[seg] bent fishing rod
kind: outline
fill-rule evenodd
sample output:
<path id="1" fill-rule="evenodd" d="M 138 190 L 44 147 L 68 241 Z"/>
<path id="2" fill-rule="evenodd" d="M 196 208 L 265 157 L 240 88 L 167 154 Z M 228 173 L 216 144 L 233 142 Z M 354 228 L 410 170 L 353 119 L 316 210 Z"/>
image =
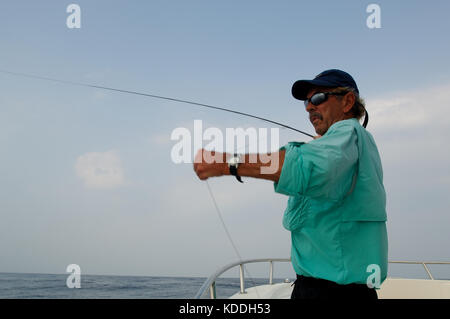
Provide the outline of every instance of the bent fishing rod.
<path id="1" fill-rule="evenodd" d="M 109 87 L 87 83 L 71 81 L 37 75 L 9 71 L 0 69 L 0 73 L 21 77 L 46 81 L 64 84 L 98 89 L 121 93 L 141 96 L 187 104 L 198 106 L 205 108 L 223 111 L 268 122 L 284 128 L 292 130 L 305 135 L 314 139 L 314 136 L 310 134 L 290 126 L 269 119 L 243 112 L 221 107 L 176 98 L 163 96 L 141 92 Z M 214 195 L 208 181 L 206 181 L 209 194 L 213 202 L 215 210 L 219 218 L 227 236 L 239 260 L 242 261 L 242 258 L 237 248 L 225 223 Z M 253 283 L 253 279 L 246 267 L 245 270 L 249 276 L 248 276 Z M 258 296 L 258 291 L 256 291 L 256 292 Z"/>
<path id="2" fill-rule="evenodd" d="M 122 93 L 147 97 L 171 101 L 181 103 L 193 105 L 202 107 L 236 114 L 248 117 L 257 119 L 263 121 L 274 124 L 281 127 L 292 130 L 310 137 L 314 139 L 314 136 L 310 134 L 290 126 L 265 118 L 247 113 L 227 108 L 215 106 L 207 104 L 191 101 L 170 97 L 163 96 L 141 92 L 109 87 L 87 83 L 71 81 L 37 75 L 9 71 L 7 70 L 0 70 L 0 73 L 16 76 L 52 82 L 66 84 L 76 86 L 86 87 Z"/>

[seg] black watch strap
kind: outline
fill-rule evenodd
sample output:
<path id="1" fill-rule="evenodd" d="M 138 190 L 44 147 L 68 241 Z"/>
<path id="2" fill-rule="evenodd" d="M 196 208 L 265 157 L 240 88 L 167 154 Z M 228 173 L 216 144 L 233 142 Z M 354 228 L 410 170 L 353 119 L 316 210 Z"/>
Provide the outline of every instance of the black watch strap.
<path id="1" fill-rule="evenodd" d="M 238 181 L 242 183 L 244 183 L 243 182 L 237 172 L 239 164 L 240 164 L 238 160 L 236 163 L 235 159 L 237 158 L 239 159 L 238 155 L 239 154 L 235 153 L 233 158 L 232 159 L 232 163 L 229 164 L 229 170 L 231 175 L 235 176 Z"/>
<path id="2" fill-rule="evenodd" d="M 237 167 L 233 165 L 231 165 L 230 168 L 230 174 L 236 177 L 236 178 L 239 182 L 243 183 L 243 181 L 242 181 L 240 176 L 237 173 Z"/>

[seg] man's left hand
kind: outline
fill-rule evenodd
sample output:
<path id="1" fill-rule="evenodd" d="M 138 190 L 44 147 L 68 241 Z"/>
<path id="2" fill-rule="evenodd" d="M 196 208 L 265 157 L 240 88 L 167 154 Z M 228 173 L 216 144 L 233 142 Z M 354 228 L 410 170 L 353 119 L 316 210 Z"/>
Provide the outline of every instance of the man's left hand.
<path id="1" fill-rule="evenodd" d="M 227 175 L 228 171 L 228 166 L 226 162 L 226 153 L 222 153 L 213 151 L 208 151 L 201 148 L 197 153 L 194 160 L 194 170 L 200 180 L 205 180 L 211 177 L 215 177 L 225 175 Z"/>

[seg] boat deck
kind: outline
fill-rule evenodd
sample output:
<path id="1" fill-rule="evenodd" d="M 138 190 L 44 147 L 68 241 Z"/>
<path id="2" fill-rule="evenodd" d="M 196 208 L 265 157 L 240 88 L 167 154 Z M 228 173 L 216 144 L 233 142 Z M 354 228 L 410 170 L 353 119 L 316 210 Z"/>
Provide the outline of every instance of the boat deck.
<path id="1" fill-rule="evenodd" d="M 244 260 L 226 265 L 217 271 L 206 280 L 194 298 L 202 298 L 209 289 L 210 298 L 216 299 L 216 288 L 215 283 L 218 277 L 233 267 L 239 267 L 240 281 L 240 291 L 230 297 L 233 299 L 286 299 L 290 298 L 293 287 L 291 282 L 273 283 L 273 266 L 274 262 L 290 262 L 290 258 L 269 258 L 265 259 L 260 259 Z M 430 270 L 426 265 L 433 264 L 450 265 L 450 262 L 428 262 L 406 261 L 390 261 L 390 263 L 397 264 L 415 264 L 422 265 L 428 275 L 429 279 L 387 278 L 377 291 L 378 299 L 450 299 L 450 280 L 435 280 Z M 269 284 L 246 288 L 244 282 L 244 265 L 251 263 L 259 263 L 264 262 L 269 263 Z"/>

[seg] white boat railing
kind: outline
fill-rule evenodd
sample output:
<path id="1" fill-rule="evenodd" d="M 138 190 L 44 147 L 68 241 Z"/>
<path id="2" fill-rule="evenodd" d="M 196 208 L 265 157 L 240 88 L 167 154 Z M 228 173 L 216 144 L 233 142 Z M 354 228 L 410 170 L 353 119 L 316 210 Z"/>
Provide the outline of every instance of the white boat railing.
<path id="1" fill-rule="evenodd" d="M 229 264 L 221 268 L 211 275 L 203 284 L 197 293 L 194 298 L 198 299 L 202 297 L 207 289 L 209 288 L 210 292 L 210 299 L 216 299 L 216 279 L 225 272 L 234 267 L 239 266 L 240 282 L 240 293 L 245 293 L 244 274 L 244 264 L 265 262 L 269 262 L 269 284 L 273 284 L 273 262 L 289 262 L 292 260 L 289 258 L 267 258 L 263 259 L 254 259 L 242 260 L 235 262 Z"/>
<path id="2" fill-rule="evenodd" d="M 431 272 L 427 266 L 427 265 L 438 264 L 445 264 L 450 265 L 450 262 L 430 262 L 412 261 L 389 261 L 389 263 L 404 264 L 421 264 L 424 268 L 428 275 L 430 280 L 434 280 L 434 278 L 431 273 Z"/>
<path id="3" fill-rule="evenodd" d="M 264 258 L 262 259 L 254 259 L 242 260 L 228 264 L 223 267 L 219 269 L 208 278 L 203 284 L 197 293 L 194 298 L 199 299 L 204 295 L 206 290 L 209 288 L 210 294 L 210 299 L 216 299 L 216 282 L 217 278 L 227 271 L 239 265 L 240 289 L 240 293 L 243 294 L 245 293 L 244 272 L 244 264 L 254 263 L 269 262 L 269 284 L 272 285 L 273 283 L 273 269 L 274 271 L 273 262 L 289 262 L 292 260 L 289 258 Z M 450 265 L 450 262 L 439 262 L 417 261 L 389 261 L 389 263 L 398 264 L 421 264 L 424 268 L 427 273 L 430 280 L 434 280 L 430 270 L 426 265 L 439 264 L 443 264 Z"/>

